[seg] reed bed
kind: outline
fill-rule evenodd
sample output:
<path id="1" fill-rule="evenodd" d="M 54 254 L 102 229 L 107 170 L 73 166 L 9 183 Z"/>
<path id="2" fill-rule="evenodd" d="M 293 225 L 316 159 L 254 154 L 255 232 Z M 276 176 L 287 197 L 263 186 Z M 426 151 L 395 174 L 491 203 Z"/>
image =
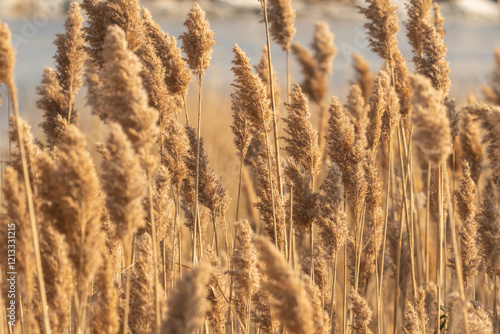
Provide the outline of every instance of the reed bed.
<path id="1" fill-rule="evenodd" d="M 500 270 L 500 50 L 495 50 L 496 64 L 481 96 L 470 97 L 467 104 L 458 107 L 451 96 L 443 15 L 431 0 L 408 0 L 408 21 L 400 23 L 392 0 L 367 0 L 358 9 L 366 18 L 365 27 L 370 49 L 385 61 L 376 73 L 359 53 L 352 58 L 356 75 L 346 97 L 330 96 L 328 86 L 337 49 L 333 33 L 326 22 L 317 22 L 310 49 L 294 41 L 296 13 L 290 0 L 261 0 L 265 43 L 261 59 L 254 63 L 237 44 L 233 45 L 231 108 L 233 118 L 221 121 L 232 129 L 239 175 L 237 185 L 230 187 L 215 173 L 205 146 L 203 125 L 208 122 L 203 79 L 209 68 L 216 37 L 202 8 L 196 3 L 186 17 L 185 32 L 176 38 L 163 31 L 139 0 L 87 0 L 69 5 L 64 34 L 56 35 L 55 69 L 46 68 L 37 91 L 44 138 L 34 138 L 30 125 L 20 117 L 14 73 L 15 57 L 8 25 L 0 23 L 0 81 L 9 91 L 0 103 L 9 103 L 9 161 L 2 165 L 0 224 L 0 333 L 248 333 L 360 334 L 371 333 L 499 333 L 498 286 Z M 107 136 L 102 143 L 90 143 L 78 122 L 85 113 L 98 116 Z M 284 52 L 272 55 L 287 59 L 286 88 L 281 88 L 272 64 L 271 47 L 273 40 Z M 397 37 L 403 23 L 413 52 L 413 73 L 399 50 Z M 75 97 L 85 82 L 87 108 L 75 109 Z M 197 86 L 197 103 L 188 103 L 187 92 Z M 15 229 L 15 263 L 7 256 L 12 248 Z M 303 75 L 300 83 L 291 82 L 291 73 Z"/>

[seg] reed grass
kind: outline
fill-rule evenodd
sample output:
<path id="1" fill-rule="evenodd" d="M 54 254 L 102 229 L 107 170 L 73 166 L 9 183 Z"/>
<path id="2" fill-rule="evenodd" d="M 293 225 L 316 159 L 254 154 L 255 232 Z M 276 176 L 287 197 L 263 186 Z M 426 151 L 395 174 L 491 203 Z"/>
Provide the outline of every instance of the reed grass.
<path id="1" fill-rule="evenodd" d="M 498 281 L 500 273 L 500 163 L 499 50 L 491 77 L 481 96 L 460 107 L 450 95 L 449 65 L 446 59 L 445 22 L 438 6 L 429 0 L 410 0 L 407 6 L 406 36 L 412 48 L 415 71 L 411 70 L 399 49 L 397 7 L 389 0 L 367 0 L 359 10 L 367 19 L 365 26 L 370 49 L 386 63 L 376 70 L 360 55 L 353 55 L 354 76 L 347 97 L 330 96 L 328 87 L 337 50 L 331 30 L 325 22 L 315 23 L 310 50 L 294 40 L 296 13 L 290 0 L 262 0 L 266 40 L 261 59 L 250 60 L 238 45 L 233 45 L 231 115 L 221 112 L 220 95 L 212 94 L 210 82 L 204 82 L 216 39 L 204 10 L 196 3 L 185 18 L 186 31 L 177 38 L 166 33 L 138 0 L 85 0 L 80 5 L 70 4 L 64 32 L 56 37 L 55 69 L 45 68 L 37 93 L 44 137 L 35 138 L 28 123 L 20 118 L 13 71 L 15 58 L 7 25 L 0 25 L 0 81 L 7 86 L 12 114 L 9 121 L 10 161 L 2 168 L 0 218 L 0 251 L 8 254 L 8 226 L 16 226 L 17 322 L 9 325 L 9 263 L 0 256 L 0 333 L 10 333 L 296 333 L 498 333 Z M 93 143 L 78 115 L 99 115 L 106 142 Z M 235 184 L 216 172 L 229 163 L 213 154 L 225 150 L 235 153 Z M 285 53 L 287 70 L 283 75 L 273 71 L 272 41 Z M 196 78 L 198 105 L 186 103 L 192 77 Z M 84 80 L 87 86 L 86 107 L 73 107 Z M 226 141 L 215 121 L 232 130 L 234 145 Z M 286 75 L 287 97 L 280 96 L 279 80 Z M 196 125 L 189 123 L 189 113 L 197 113 Z M 295 55 L 298 64 L 290 64 L 289 51 Z"/>

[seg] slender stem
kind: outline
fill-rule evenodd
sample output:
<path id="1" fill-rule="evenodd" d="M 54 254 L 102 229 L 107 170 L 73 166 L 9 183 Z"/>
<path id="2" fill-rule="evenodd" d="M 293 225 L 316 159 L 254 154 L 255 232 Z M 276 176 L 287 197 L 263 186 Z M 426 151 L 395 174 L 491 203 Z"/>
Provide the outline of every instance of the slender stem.
<path id="1" fill-rule="evenodd" d="M 281 168 L 279 150 L 279 141 L 277 124 L 276 109 L 276 104 L 274 90 L 274 82 L 272 69 L 271 54 L 270 36 L 269 35 L 267 7 L 267 0 L 263 0 L 263 11 L 265 20 L 266 34 L 267 44 L 268 66 L 270 87 L 270 91 L 272 106 L 273 128 L 274 137 L 275 145 L 275 155 L 277 168 L 278 180 L 278 184 L 279 192 L 281 200 L 283 199 L 283 191 L 281 175 Z"/>
<path id="2" fill-rule="evenodd" d="M 71 123 L 71 119 L 72 109 L 73 99 L 72 94 L 73 96 L 73 90 L 72 85 L 70 85 L 69 94 L 69 98 L 68 113 L 68 117 L 67 121 L 69 125 Z M 72 81 L 71 79 L 70 82 Z"/>
<path id="3" fill-rule="evenodd" d="M 17 89 L 13 81 L 9 83 L 6 83 L 12 103 L 16 125 L 20 153 L 24 179 L 26 195 L 28 204 L 28 209 L 32 233 L 35 258 L 37 269 L 38 285 L 39 285 L 43 319 L 42 318 L 44 329 L 46 334 L 50 334 L 51 332 L 50 324 L 49 320 L 46 293 L 39 243 L 37 225 L 34 209 L 34 205 L 27 160 L 24 144 L 24 137 L 22 132 L 18 108 Z"/>
<path id="4" fill-rule="evenodd" d="M 275 246 L 279 249 L 278 244 L 277 227 L 276 214 L 275 202 L 274 189 L 273 176 L 271 162 L 271 157 L 269 141 L 267 132 L 267 128 L 265 122 L 262 106 L 261 108 L 261 116 L 263 123 L 264 133 L 265 137 L 267 154 L 269 179 L 271 191 L 272 207 L 273 213 L 274 235 L 275 242 Z M 279 179 L 279 174 L 278 177 Z"/>
<path id="5" fill-rule="evenodd" d="M 130 308 L 130 289 L 131 279 L 130 274 L 131 262 L 131 246 L 129 242 L 129 238 L 127 236 L 123 242 L 123 247 L 124 259 L 126 280 L 125 291 L 125 306 L 124 315 L 123 330 L 123 334 L 128 334 L 128 324 Z M 127 228 L 129 232 L 127 235 L 128 236 L 130 235 L 130 222 Z"/>
<path id="6" fill-rule="evenodd" d="M 149 170 L 147 170 L 148 185 L 149 197 L 149 211 L 151 227 L 152 241 L 152 252 L 154 269 L 153 272 L 154 283 L 155 303 L 155 333 L 160 333 L 161 324 L 160 307 L 160 300 L 158 286 L 158 266 L 157 245 L 156 226 L 154 214 L 153 194 L 153 190 L 151 178 Z"/>
<path id="7" fill-rule="evenodd" d="M 244 160 L 244 156 L 242 153 L 241 155 L 240 163 L 239 172 L 238 191 L 236 207 L 236 223 L 239 219 L 239 209 L 241 190 L 242 180 L 243 166 Z"/>
<path id="8" fill-rule="evenodd" d="M 392 163 L 393 165 L 392 156 L 392 133 L 390 133 L 388 142 L 389 147 L 388 150 L 388 171 L 386 193 L 386 198 L 384 218 L 383 235 L 382 251 L 381 256 L 379 288 L 379 296 L 382 296 L 383 286 L 384 270 L 385 254 L 387 234 L 387 227 L 389 211 L 390 189 L 391 179 Z M 378 307 L 379 311 L 378 318 L 379 318 L 378 325 L 378 334 L 381 334 L 382 320 L 381 307 Z"/>
<path id="9" fill-rule="evenodd" d="M 310 276 L 311 282 L 314 282 L 314 225 L 311 221 L 310 228 L 310 248 L 311 246 L 310 253 L 311 260 L 310 265 Z"/>
<path id="10" fill-rule="evenodd" d="M 398 245 L 396 259 L 396 271 L 395 280 L 396 288 L 395 286 L 394 305 L 393 331 L 394 334 L 397 332 L 398 308 L 400 292 L 400 286 L 399 282 L 400 278 L 401 250 L 403 234 L 403 219 L 405 219 L 403 212 L 403 208 L 401 211 L 401 216 L 398 240 Z"/>
<path id="11" fill-rule="evenodd" d="M 293 264 L 293 268 L 294 268 L 292 252 L 293 252 L 293 244 L 292 240 L 293 236 L 293 186 L 291 186 L 290 189 L 290 207 L 289 226 L 289 250 L 288 255 L 289 253 L 289 259 L 288 257 L 289 262 Z"/>
<path id="12" fill-rule="evenodd" d="M 338 257 L 338 250 L 336 250 L 335 253 L 335 257 L 333 266 L 332 279 L 333 279 L 332 286 L 331 304 L 330 307 L 330 317 L 331 321 L 333 321 L 334 313 L 335 297 L 336 297 L 335 291 L 336 285 L 336 276 Z M 335 329 L 332 325 L 331 330 L 331 334 L 335 333 Z"/>
<path id="13" fill-rule="evenodd" d="M 287 101 L 289 105 L 291 101 L 290 92 L 291 94 L 291 88 L 290 69 L 290 64 L 289 55 L 290 51 L 288 50 L 286 50 L 286 60 L 287 78 Z"/>
<path id="14" fill-rule="evenodd" d="M 197 135 L 196 161 L 195 174 L 195 196 L 194 205 L 195 205 L 193 214 L 195 226 L 193 228 L 194 233 L 193 244 L 193 264 L 197 263 L 196 250 L 196 227 L 199 220 L 199 216 L 198 212 L 199 208 L 199 174 L 200 152 L 201 128 L 201 114 L 202 106 L 201 108 L 202 98 L 202 90 L 203 76 L 203 72 L 200 68 L 200 73 L 198 77 L 199 87 L 198 112 Z M 201 235 L 201 228 L 199 232 Z"/>
<path id="15" fill-rule="evenodd" d="M 429 261 L 430 255 L 429 256 L 430 238 L 430 186 L 432 169 L 431 168 L 431 163 L 430 160 L 428 164 L 427 187 L 427 201 L 426 210 L 425 243 L 425 268 L 426 266 L 425 275 L 425 281 L 428 282 L 430 278 L 430 265 Z"/>
<path id="16" fill-rule="evenodd" d="M 347 291 L 348 277 L 347 279 L 348 266 L 347 259 L 348 261 L 347 250 L 347 246 L 348 248 L 347 241 L 344 246 L 344 282 L 343 291 L 344 295 L 343 310 L 343 319 L 344 333 L 348 333 L 347 311 Z"/>
<path id="17" fill-rule="evenodd" d="M 442 184 L 442 163 L 438 167 L 437 187 L 438 193 L 438 212 L 439 216 L 438 233 L 438 242 L 437 249 L 438 253 L 437 262 L 437 318 L 437 325 L 439 329 L 440 323 L 440 318 L 441 308 L 440 310 L 442 287 L 442 256 L 443 222 L 443 207 Z"/>
<path id="18" fill-rule="evenodd" d="M 463 276 L 463 272 L 462 263 L 460 257 L 457 239 L 456 232 L 454 215 L 453 212 L 449 212 L 448 216 L 450 217 L 450 223 L 452 238 L 453 247 L 455 260 L 455 266 L 459 283 L 459 290 L 461 301 L 465 303 L 465 296 Z M 463 308 L 464 324 L 465 330 L 467 334 L 469 333 L 469 328 L 467 312 L 466 308 Z M 448 195 L 448 211 L 452 210 L 451 199 Z M 496 285 L 496 278 L 495 283 Z"/>
<path id="19" fill-rule="evenodd" d="M 186 101 L 186 97 L 187 96 L 183 95 L 183 102 L 185 115 L 186 121 L 186 122 L 189 126 L 189 119 L 187 105 Z"/>

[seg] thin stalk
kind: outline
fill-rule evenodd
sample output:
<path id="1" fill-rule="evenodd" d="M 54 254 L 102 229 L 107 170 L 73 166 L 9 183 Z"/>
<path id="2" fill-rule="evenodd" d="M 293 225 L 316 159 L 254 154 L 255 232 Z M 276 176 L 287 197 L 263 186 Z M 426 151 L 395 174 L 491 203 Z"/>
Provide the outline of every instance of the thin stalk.
<path id="1" fill-rule="evenodd" d="M 439 329 L 440 323 L 440 315 L 441 311 L 440 308 L 442 288 L 442 256 L 443 222 L 443 205 L 442 182 L 442 163 L 438 167 L 438 179 L 437 183 L 438 187 L 438 212 L 439 216 L 438 233 L 438 242 L 437 249 L 438 253 L 437 262 L 437 318 L 437 325 Z"/>
<path id="2" fill-rule="evenodd" d="M 244 159 L 244 155 L 242 153 L 241 155 L 240 163 L 239 172 L 238 191 L 236 209 L 236 217 L 235 221 L 236 223 L 239 219 L 239 207 L 241 191 L 242 180 L 242 176 Z"/>
<path id="3" fill-rule="evenodd" d="M 187 96 L 183 95 L 183 102 L 185 115 L 186 121 L 186 122 L 189 126 L 189 119 L 187 105 L 186 101 L 186 97 Z"/>
<path id="4" fill-rule="evenodd" d="M 46 334 L 50 334 L 51 332 L 50 324 L 48 314 L 48 309 L 45 284 L 44 280 L 40 249 L 38 235 L 37 224 L 35 216 L 32 192 L 24 143 L 23 133 L 22 133 L 18 108 L 17 89 L 14 82 L 9 82 L 7 86 L 12 103 L 16 125 L 22 166 L 27 200 L 28 204 L 28 209 L 32 233 L 33 242 L 37 271 L 38 283 L 40 291 L 40 296 L 42 305 L 42 316 L 43 326 Z"/>
<path id="5" fill-rule="evenodd" d="M 172 275 L 171 280 L 170 291 L 172 296 L 174 283 L 175 275 L 175 243 L 177 230 L 179 210 L 179 204 L 178 206 L 180 191 L 180 185 L 177 185 L 177 193 L 175 197 L 174 195 L 175 202 L 174 223 L 174 227 L 172 239 L 172 248 L 171 269 Z M 180 264 L 179 265 L 179 278 L 181 269 Z M 180 244 L 180 240 L 178 240 L 178 244 Z"/>
<path id="6" fill-rule="evenodd" d="M 289 105 L 291 101 L 290 98 L 291 89 L 290 91 L 291 84 L 290 73 L 290 65 L 289 54 L 289 50 L 286 50 L 286 59 L 287 77 L 287 101 Z"/>
<path id="7" fill-rule="evenodd" d="M 497 275 L 494 275 L 494 284 L 493 291 L 494 289 L 493 298 L 493 310 L 494 334 L 498 334 L 499 329 L 498 328 L 498 320 L 497 301 Z"/>
<path id="8" fill-rule="evenodd" d="M 218 238 L 217 227 L 216 221 L 216 217 L 214 214 L 212 218 L 213 226 L 213 237 L 215 240 L 215 247 L 217 256 L 219 256 Z"/>
<path id="9" fill-rule="evenodd" d="M 348 259 L 347 254 L 347 243 L 346 241 L 344 248 L 344 287 L 343 285 L 344 290 L 343 315 L 343 317 L 344 333 L 348 333 L 347 310 L 347 287 L 348 281 L 347 274 L 348 270 L 347 259 Z"/>
<path id="10" fill-rule="evenodd" d="M 265 21 L 266 34 L 267 44 L 268 68 L 269 73 L 270 91 L 272 106 L 273 130 L 275 145 L 275 155 L 277 168 L 278 180 L 278 184 L 279 192 L 281 200 L 283 199 L 283 191 L 281 174 L 281 170 L 279 150 L 279 141 L 277 124 L 276 109 L 276 103 L 274 93 L 274 88 L 272 67 L 271 54 L 270 36 L 269 35 L 267 7 L 267 0 L 263 0 L 263 10 Z"/>
<path id="11" fill-rule="evenodd" d="M 336 250 L 335 255 L 334 263 L 333 265 L 332 280 L 333 278 L 332 287 L 332 291 L 330 309 L 330 319 L 332 322 L 334 315 L 334 306 L 335 300 L 336 276 L 338 257 L 338 250 Z M 335 334 L 335 328 L 331 327 L 331 334 Z"/>
<path id="12" fill-rule="evenodd" d="M 261 107 L 261 117 L 263 122 L 263 126 L 266 144 L 266 147 L 268 159 L 268 165 L 269 179 L 271 191 L 272 204 L 273 214 L 274 233 L 275 245 L 278 250 L 279 249 L 278 244 L 277 228 L 276 213 L 275 202 L 274 189 L 273 176 L 271 162 L 271 155 L 268 135 L 264 117 L 262 105 Z M 278 178 L 279 180 L 279 176 L 278 174 Z"/>
<path id="13" fill-rule="evenodd" d="M 429 257 L 430 227 L 430 192 L 431 170 L 431 163 L 430 160 L 428 164 L 427 187 L 427 203 L 426 210 L 425 233 L 425 281 L 428 282 L 430 278 L 430 270 L 429 266 L 430 266 L 429 260 L 430 256 Z"/>
<path id="14" fill-rule="evenodd" d="M 359 283 L 360 268 L 361 256 L 363 242 L 363 238 L 365 221 L 365 213 L 366 207 L 363 205 L 360 219 L 361 225 L 359 229 L 358 242 L 359 245 L 356 245 L 357 249 L 356 254 L 356 259 L 355 266 L 356 264 L 355 275 L 355 289 L 357 292 Z"/>
<path id="15" fill-rule="evenodd" d="M 195 196 L 194 219 L 195 227 L 194 225 L 193 260 L 193 264 L 197 263 L 196 252 L 196 225 L 199 220 L 199 174 L 200 152 L 201 128 L 201 114 L 202 106 L 201 108 L 202 98 L 202 94 L 203 72 L 200 67 L 200 73 L 198 77 L 199 88 L 198 111 L 197 136 L 197 143 L 196 156 L 195 179 Z M 201 229 L 199 230 L 200 234 L 201 234 Z"/>
<path id="16" fill-rule="evenodd" d="M 124 315 L 123 330 L 123 334 L 128 334 L 128 324 L 130 308 L 130 289 L 131 279 L 130 275 L 131 263 L 131 245 L 127 242 L 128 238 L 125 239 L 122 246 L 123 248 L 126 280 L 125 291 L 125 306 Z M 130 232 L 130 221 L 127 228 Z M 129 235 L 130 233 L 126 234 Z"/>
<path id="17" fill-rule="evenodd" d="M 403 201 L 406 217 L 406 222 L 407 234 L 408 242 L 410 250 L 410 260 L 413 295 L 415 300 L 417 296 L 417 290 L 415 270 L 415 266 L 413 238 L 412 211 L 408 209 L 408 202 L 407 183 L 411 183 L 411 174 L 410 176 L 411 169 L 409 157 L 411 152 L 411 145 L 407 146 L 406 140 L 406 136 L 402 130 L 401 124 L 397 131 L 399 132 L 398 139 L 398 143 L 400 150 L 400 156 L 402 169 L 403 187 Z M 406 167 L 409 171 L 406 171 L 402 162 L 406 162 Z M 400 137 L 403 144 L 403 150 L 401 150 Z M 412 196 L 410 193 L 410 201 L 412 200 Z"/>
<path id="18" fill-rule="evenodd" d="M 394 305 L 393 330 L 393 333 L 396 334 L 397 330 L 398 311 L 398 307 L 400 292 L 400 286 L 399 281 L 400 277 L 401 249 L 403 234 L 403 219 L 406 219 L 403 214 L 403 210 L 402 208 L 399 233 L 397 253 L 396 260 L 396 271 L 395 280 L 396 288 L 395 286 Z"/>
<path id="19" fill-rule="evenodd" d="M 310 267 L 310 276 L 311 282 L 314 282 L 314 225 L 311 221 L 310 228 L 310 248 L 311 246 L 310 253 L 311 258 Z"/>
<path id="20" fill-rule="evenodd" d="M 158 286 L 158 264 L 156 234 L 156 226 L 154 214 L 153 197 L 153 190 L 150 173 L 148 169 L 147 174 L 148 181 L 149 203 L 149 212 L 151 225 L 152 243 L 152 252 L 154 269 L 153 272 L 154 283 L 155 303 L 155 333 L 160 333 L 161 324 L 160 307 L 160 300 Z"/>
<path id="21" fill-rule="evenodd" d="M 449 211 L 450 220 L 450 224 L 452 236 L 452 240 L 454 252 L 456 272 L 457 272 L 457 276 L 459 283 L 459 290 L 461 301 L 465 303 L 465 294 L 463 278 L 463 274 L 462 263 L 460 257 L 457 240 L 456 233 L 454 214 Z M 467 334 L 469 333 L 469 328 L 467 312 L 466 308 L 463 308 L 464 327 Z M 448 211 L 452 210 L 451 200 L 448 196 Z M 496 284 L 496 277 L 495 279 L 495 286 Z M 496 289 L 495 292 L 496 295 Z"/>
<path id="22" fill-rule="evenodd" d="M 71 117 L 72 109 L 73 99 L 72 97 L 73 93 L 73 89 L 71 85 L 70 84 L 69 94 L 70 100 L 69 98 L 68 113 L 68 119 L 67 121 L 69 125 L 71 122 Z M 71 79 L 70 82 L 72 81 Z"/>
<path id="23" fill-rule="evenodd" d="M 386 198 L 384 218 L 383 235 L 382 251 L 381 256 L 379 288 L 379 296 L 382 296 L 383 286 L 384 269 L 385 255 L 386 244 L 387 234 L 387 227 L 389 211 L 390 190 L 391 178 L 391 174 L 393 161 L 392 154 L 392 133 L 389 134 L 388 162 L 388 171 L 386 191 Z M 381 334 L 382 323 L 382 319 L 381 308 L 379 304 L 378 307 L 379 312 L 378 317 L 379 319 L 378 324 L 378 334 Z"/>
<path id="24" fill-rule="evenodd" d="M 290 205 L 289 230 L 289 258 L 288 256 L 289 263 L 293 261 L 292 253 L 293 251 L 293 244 L 292 240 L 293 236 L 293 186 L 291 186 L 290 189 Z"/>

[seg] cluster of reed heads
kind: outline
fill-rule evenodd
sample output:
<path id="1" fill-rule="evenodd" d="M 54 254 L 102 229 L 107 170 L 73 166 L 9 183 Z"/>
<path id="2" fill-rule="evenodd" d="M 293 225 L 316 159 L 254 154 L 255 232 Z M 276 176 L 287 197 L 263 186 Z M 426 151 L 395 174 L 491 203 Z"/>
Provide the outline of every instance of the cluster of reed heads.
<path id="1" fill-rule="evenodd" d="M 19 117 L 10 31 L 6 24 L 0 24 L 0 81 L 8 88 L 10 155 L 2 175 L 0 332 L 5 333 L 373 333 L 498 333 L 497 279 L 500 269 L 500 51 L 496 51 L 497 64 L 482 98 L 471 96 L 461 109 L 448 95 L 450 84 L 442 17 L 438 6 L 430 0 L 408 0 L 406 30 L 413 53 L 414 74 L 410 72 L 396 42 L 400 26 L 392 0 L 369 0 L 358 10 L 367 17 L 365 26 L 370 48 L 386 62 L 376 74 L 359 54 L 354 56 L 356 75 L 345 104 L 327 96 L 335 53 L 334 37 L 326 23 L 317 22 L 311 49 L 293 41 L 295 15 L 290 0 L 262 0 L 263 29 L 267 42 L 259 64 L 253 68 L 241 47 L 233 46 L 232 130 L 240 164 L 235 216 L 227 214 L 231 196 L 210 165 L 202 140 L 203 79 L 210 66 L 214 35 L 203 11 L 196 3 L 187 16 L 179 48 L 175 38 L 164 32 L 138 0 L 85 0 L 69 7 L 64 33 L 56 36 L 55 69 L 45 69 L 38 91 L 37 108 L 43 112 L 44 142 L 34 139 L 29 125 Z M 98 144 L 100 166 L 96 166 L 74 105 L 75 97 L 85 81 L 88 112 L 98 116 L 106 127 L 107 141 Z M 8 308 L 7 230 L 15 223 L 17 280 L 15 322 Z M 271 39 L 281 47 L 287 64 L 286 97 L 281 104 L 278 79 L 272 68 Z M 301 85 L 291 85 L 290 50 L 304 75 Z M 193 76 L 198 86 L 198 103 L 188 107 L 186 97 Z M 191 108 L 198 112 L 195 120 L 187 118 Z M 312 125 L 311 113 L 317 113 L 318 124 Z M 86 11 L 87 23 L 82 19 L 81 8 Z"/>

